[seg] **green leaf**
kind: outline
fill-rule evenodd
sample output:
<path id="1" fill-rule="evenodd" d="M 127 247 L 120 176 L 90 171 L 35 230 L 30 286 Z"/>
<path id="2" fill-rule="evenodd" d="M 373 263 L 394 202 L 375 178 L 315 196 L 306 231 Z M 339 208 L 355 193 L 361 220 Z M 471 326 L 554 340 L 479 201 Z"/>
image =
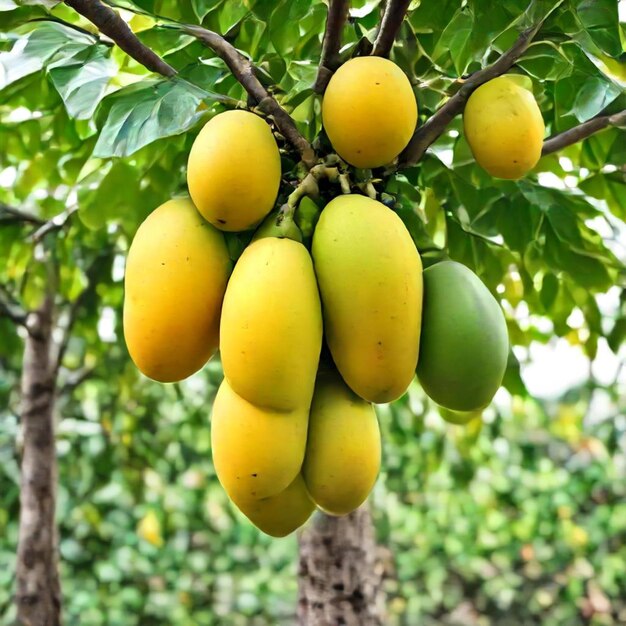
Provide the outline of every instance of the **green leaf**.
<path id="1" fill-rule="evenodd" d="M 584 84 L 578 93 L 574 103 L 573 112 L 577 119 L 582 122 L 586 121 L 598 114 L 619 96 L 621 92 L 620 89 L 613 84 L 598 77 L 590 77 Z"/>
<path id="2" fill-rule="evenodd" d="M 219 24 L 220 32 L 225 35 L 234 27 L 242 21 L 250 12 L 250 4 L 255 4 L 249 0 L 237 2 L 227 1 L 222 4 L 222 6 L 219 12 L 218 22 Z"/>
<path id="3" fill-rule="evenodd" d="M 299 37 L 301 36 L 299 23 L 311 9 L 311 4 L 310 0 L 282 0 L 272 13 L 269 23 L 269 32 L 272 42 L 278 53 L 282 56 L 286 55 L 291 49 L 297 45 Z"/>
<path id="4" fill-rule="evenodd" d="M 472 31 L 474 27 L 474 16 L 473 12 L 466 9 L 459 9 L 451 21 L 446 27 L 442 33 L 433 54 L 433 60 L 438 61 L 448 54 L 451 56 L 454 67 L 458 76 L 464 74 L 471 59 L 470 50 L 470 46 Z"/>
<path id="5" fill-rule="evenodd" d="M 591 197 L 606 201 L 612 213 L 622 220 L 626 222 L 626 182 L 622 174 L 615 173 L 609 174 L 598 173 L 584 180 L 579 184 L 579 188 Z"/>
<path id="6" fill-rule="evenodd" d="M 593 41 L 602 51 L 611 56 L 616 57 L 622 53 L 622 47 L 620 39 L 618 24 L 618 9 L 616 0 L 583 0 L 576 3 L 576 13 L 582 25 Z"/>
<path id="7" fill-rule="evenodd" d="M 94 156 L 103 158 L 114 156 L 127 156 L 158 139 L 183 133 L 193 126 L 199 118 L 199 105 L 210 94 L 185 81 L 176 79 L 145 80 L 140 83 L 132 85 L 119 91 L 111 97 L 113 102 L 94 149 Z"/>
<path id="8" fill-rule="evenodd" d="M 547 313 L 549 312 L 556 299 L 559 289 L 559 282 L 556 276 L 552 273 L 546 273 L 544 276 L 540 293 L 540 300 Z"/>
<path id="9" fill-rule="evenodd" d="M 118 220 L 128 214 L 132 214 L 142 207 L 137 206 L 137 193 L 141 182 L 138 170 L 123 161 L 116 161 L 96 170 L 86 178 L 81 181 L 81 189 L 78 196 L 80 209 L 78 215 L 82 222 L 91 229 L 101 229 L 105 224 Z"/>
<path id="10" fill-rule="evenodd" d="M 561 48 L 554 44 L 546 42 L 537 42 L 529 47 L 525 54 L 516 64 L 521 67 L 531 76 L 538 79 L 552 81 L 557 81 L 570 75 L 573 68 L 573 64 L 563 52 Z"/>
<path id="11" fill-rule="evenodd" d="M 39 22 L 34 30 L 17 39 L 10 51 L 0 52 L 0 90 L 28 75 L 39 71 L 50 61 L 54 59 L 57 55 L 63 58 L 67 58 L 88 47 L 93 46 L 96 40 L 91 36 L 55 22 Z"/>
<path id="12" fill-rule="evenodd" d="M 64 59 L 50 68 L 48 73 L 55 87 L 63 100 L 69 115 L 78 119 L 90 119 L 104 95 L 107 86 L 111 78 L 117 73 L 118 69 L 116 65 L 109 57 L 106 50 L 103 46 L 93 45 L 68 58 Z"/>
<path id="13" fill-rule="evenodd" d="M 199 21 L 201 22 L 207 14 L 218 6 L 223 0 L 191 0 L 191 4 L 194 12 L 198 18 Z M 232 2 L 227 2 L 228 4 L 232 4 Z"/>

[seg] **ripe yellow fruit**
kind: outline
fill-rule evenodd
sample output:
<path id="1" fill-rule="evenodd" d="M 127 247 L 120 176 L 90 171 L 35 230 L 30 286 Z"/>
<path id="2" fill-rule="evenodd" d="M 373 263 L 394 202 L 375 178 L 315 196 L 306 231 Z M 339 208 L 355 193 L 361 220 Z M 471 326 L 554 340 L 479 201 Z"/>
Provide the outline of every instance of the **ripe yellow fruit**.
<path id="1" fill-rule="evenodd" d="M 218 478 L 231 499 L 237 503 L 273 496 L 286 489 L 300 471 L 305 452 L 308 417 L 308 406 L 292 412 L 283 412 L 260 408 L 246 401 L 234 392 L 225 379 L 219 389 L 214 402 L 211 421 L 211 437 L 213 462 Z"/>
<path id="2" fill-rule="evenodd" d="M 408 78 L 396 64 L 384 58 L 370 56 L 353 58 L 342 65 L 333 75 L 324 94 L 322 109 L 323 125 L 334 148 L 341 157 L 352 165 L 362 168 L 372 168 L 389 164 L 406 147 L 416 127 L 418 111 L 414 93 Z"/>
<path id="3" fill-rule="evenodd" d="M 226 231 L 241 231 L 254 227 L 270 212 L 276 200 L 281 178 L 281 167 L 279 151 L 268 124 L 255 114 L 240 110 L 223 112 L 210 120 L 199 133 L 191 149 L 188 162 L 187 180 L 190 195 L 198 209 L 206 219 L 219 229 Z"/>
<path id="4" fill-rule="evenodd" d="M 322 339 L 322 321 L 320 299 L 310 254 L 303 245 L 292 240 L 267 237 L 251 243 L 238 260 L 226 291 L 221 319 L 220 348 L 224 374 L 234 391 L 253 404 L 278 410 L 308 409 L 312 398 Z"/>
<path id="5" fill-rule="evenodd" d="M 517 179 L 523 176 L 535 166 L 540 158 L 545 129 L 541 112 L 532 93 L 517 82 L 505 76 L 501 76 L 486 83 L 475 90 L 468 100 L 464 113 L 464 128 L 467 141 L 478 164 L 493 176 L 506 179 Z"/>
<path id="6" fill-rule="evenodd" d="M 374 485 L 380 468 L 381 452 L 380 434 L 374 407 L 354 394 L 335 371 L 322 371 L 318 376 L 311 408 L 306 452 L 302 472 L 310 496 L 321 509 L 332 515 L 345 515 L 359 507 L 366 499 Z"/>
<path id="7" fill-rule="evenodd" d="M 146 375 L 161 382 L 171 382 L 183 379 L 200 369 L 213 354 L 218 345 L 220 310 L 232 265 L 222 232 L 215 229 L 202 218 L 188 198 L 170 200 L 154 210 L 138 229 L 128 253 L 125 275 L 125 293 L 123 317 L 124 333 L 129 352 L 137 367 Z"/>
<path id="8" fill-rule="evenodd" d="M 314 504 L 308 494 L 301 475 L 298 475 L 292 483 L 284 490 L 275 496 L 260 500 L 252 500 L 235 502 L 239 509 L 263 532 L 274 537 L 284 537 L 303 525 L 308 519 L 315 508 Z"/>
<path id="9" fill-rule="evenodd" d="M 161 524 L 155 512 L 150 509 L 139 522 L 137 526 L 137 535 L 142 539 L 157 547 L 161 547 L 164 543 L 161 531 Z"/>
<path id="10" fill-rule="evenodd" d="M 408 232 L 398 215 L 377 201 L 359 195 L 344 195 L 332 200 L 322 212 L 314 234 L 312 252 L 324 310 L 325 335 L 336 366 L 349 387 L 363 399 L 378 403 L 394 401 L 405 392 L 413 378 L 419 350 L 422 301 L 422 267 L 420 257 Z"/>

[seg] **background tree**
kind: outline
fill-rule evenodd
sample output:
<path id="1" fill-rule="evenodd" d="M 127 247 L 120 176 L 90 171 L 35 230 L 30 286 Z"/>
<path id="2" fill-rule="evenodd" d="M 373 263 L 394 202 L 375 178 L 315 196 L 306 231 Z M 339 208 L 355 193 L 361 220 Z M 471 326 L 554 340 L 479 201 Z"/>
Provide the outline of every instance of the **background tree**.
<path id="1" fill-rule="evenodd" d="M 54 512 L 56 499 L 65 622 L 93 624 L 294 622 L 295 542 L 262 538 L 226 501 L 211 466 L 207 418 L 221 373 L 217 362 L 184 383 L 163 387 L 140 377 L 128 359 L 120 329 L 124 254 L 139 223 L 155 206 L 184 189 L 184 166 L 194 136 L 211 114 L 237 105 L 266 116 L 281 140 L 286 190 L 330 147 L 321 137 L 320 95 L 334 68 L 354 54 L 387 54 L 408 73 L 420 106 L 419 128 L 396 168 L 374 174 L 373 187 L 403 218 L 427 264 L 447 254 L 474 269 L 503 304 L 513 345 L 503 396 L 486 412 L 484 428 L 445 426 L 416 386 L 399 402 L 379 410 L 385 443 L 384 470 L 371 502 L 379 546 L 376 550 L 365 510 L 345 520 L 317 519 L 302 538 L 300 616 L 306 624 L 338 616 L 376 623 L 382 619 L 381 585 L 387 593 L 386 623 L 455 620 L 468 625 L 487 615 L 493 623 L 541 621 L 546 624 L 624 622 L 626 513 L 623 372 L 610 361 L 623 356 L 626 316 L 624 281 L 625 152 L 624 35 L 616 1 L 413 2 L 352 2 L 184 0 L 107 3 L 2 1 L 0 5 L 0 255 L 0 360 L 2 508 L 0 514 L 0 609 L 4 621 L 51 625 L 60 621 Z M 460 115 L 470 92 L 482 82 L 510 70 L 530 77 L 550 135 L 536 171 L 517 183 L 493 179 L 475 165 L 463 136 Z M 593 363 L 587 379 L 556 404 L 531 399 L 518 371 L 531 350 L 560 336 L 581 349 Z M 346 557 L 332 586 L 319 586 L 337 553 Z M 354 186 L 366 189 L 369 172 L 347 171 Z M 236 258 L 243 243 L 234 236 L 229 242 Z M 60 478 L 56 492 L 54 427 Z"/>

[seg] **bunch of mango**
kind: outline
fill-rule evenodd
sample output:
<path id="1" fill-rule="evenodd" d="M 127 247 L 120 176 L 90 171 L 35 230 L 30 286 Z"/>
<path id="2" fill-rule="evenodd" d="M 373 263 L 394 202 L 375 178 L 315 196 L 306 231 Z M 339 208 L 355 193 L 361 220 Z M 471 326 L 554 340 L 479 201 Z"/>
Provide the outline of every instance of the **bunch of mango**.
<path id="1" fill-rule="evenodd" d="M 392 402 L 405 393 L 416 373 L 424 391 L 458 423 L 475 416 L 489 403 L 502 382 L 509 350 L 506 322 L 497 301 L 474 273 L 461 264 L 446 259 L 423 270 L 420 256 L 403 222 L 392 209 L 370 197 L 349 193 L 332 198 L 321 211 L 309 250 L 298 236 L 275 236 L 274 230 L 259 226 L 274 207 L 281 185 L 281 158 L 269 124 L 250 111 L 222 112 L 207 123 L 196 138 L 189 156 L 187 176 L 190 198 L 173 199 L 156 209 L 138 229 L 128 254 L 125 281 L 124 332 L 131 358 L 144 374 L 162 383 L 181 380 L 200 369 L 219 348 L 224 376 L 213 405 L 211 431 L 213 461 L 219 480 L 233 502 L 255 525 L 272 536 L 284 536 L 303 524 L 316 507 L 332 515 L 346 515 L 364 502 L 373 487 L 380 467 L 382 441 L 373 404 Z M 323 100 L 323 126 L 338 156 L 357 168 L 375 168 L 392 162 L 408 144 L 417 123 L 417 103 L 407 76 L 393 63 L 381 58 L 369 57 L 350 60 L 333 75 Z M 258 230 L 233 267 L 224 233 Z M 505 158 L 492 163 L 484 129 L 475 137 L 467 133 L 478 159 L 503 170 Z M 521 166 L 521 156 L 512 149 L 510 166 Z M 515 81 L 497 88 L 516 91 Z M 528 108 L 528 96 L 523 93 L 520 106 Z"/>

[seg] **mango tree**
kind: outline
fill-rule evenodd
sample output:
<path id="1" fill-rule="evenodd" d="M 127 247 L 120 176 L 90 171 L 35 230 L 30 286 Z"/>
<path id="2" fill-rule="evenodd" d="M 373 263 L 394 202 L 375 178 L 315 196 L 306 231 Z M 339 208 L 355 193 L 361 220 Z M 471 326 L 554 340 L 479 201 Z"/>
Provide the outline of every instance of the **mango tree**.
<path id="1" fill-rule="evenodd" d="M 298 0 L 233 2 L 215 0 L 104 2 L 82 0 L 19 2 L 0 2 L 3 31 L 0 58 L 0 182 L 0 243 L 6 263 L 0 268 L 1 362 L 8 383 L 0 391 L 21 419 L 20 512 L 16 605 L 20 624 L 60 624 L 63 598 L 57 568 L 55 412 L 62 416 L 86 380 L 95 379 L 121 390 L 102 389 L 98 398 L 129 413 L 140 410 L 123 382 L 136 376 L 119 331 L 112 334 L 111 349 L 103 352 L 100 342 L 107 325 L 120 331 L 123 295 L 120 270 L 136 228 L 155 207 L 186 191 L 188 154 L 201 128 L 219 113 L 234 109 L 251 111 L 268 126 L 281 152 L 280 205 L 285 204 L 309 248 L 322 204 L 331 197 L 354 193 L 378 199 L 402 218 L 425 267 L 450 258 L 472 269 L 503 306 L 513 346 L 570 334 L 569 319 L 574 310 L 582 313 L 585 332 L 578 339 L 592 360 L 605 337 L 617 353 L 624 336 L 624 311 L 610 329 L 603 324 L 596 297 L 624 280 L 623 254 L 612 240 L 620 230 L 626 205 L 624 172 L 625 154 L 624 34 L 616 1 L 538 0 L 492 4 L 476 1 L 303 2 Z M 300 536 L 298 616 L 302 624 L 384 624 L 384 572 L 367 507 L 340 518 L 319 513 Z M 327 86 L 352 59 L 389 58 L 406 74 L 417 102 L 418 124 L 380 162 L 364 160 L 341 147 L 341 134 L 349 123 L 361 124 L 363 133 L 372 131 L 367 119 L 346 113 L 369 72 L 338 96 L 337 111 L 347 117 L 334 130 L 322 116 L 322 103 Z M 499 159 L 475 143 L 505 114 L 494 105 L 495 96 L 480 90 L 506 74 L 506 88 L 536 99 L 547 136 L 525 138 L 522 152 L 537 150 L 537 157 L 511 176 L 500 168 L 508 157 L 518 166 L 515 150 Z M 515 353 L 509 353 L 504 385 L 513 396 L 525 394 Z M 249 232 L 225 236 L 230 261 L 236 262 L 253 235 Z M 520 323 L 515 309 L 522 303 L 533 317 L 551 319 L 551 333 Z M 241 170 L 241 187 L 223 191 L 237 197 L 262 164 L 251 159 Z M 388 88 L 383 95 L 392 111 L 398 92 Z M 519 125 L 540 119 L 526 108 Z M 145 391 L 144 407 L 157 407 L 151 391 Z M 204 400 L 208 420 L 213 388 Z M 101 406 L 103 425 L 107 419 L 107 404 Z M 12 389 L 21 376 L 21 394 Z"/>

